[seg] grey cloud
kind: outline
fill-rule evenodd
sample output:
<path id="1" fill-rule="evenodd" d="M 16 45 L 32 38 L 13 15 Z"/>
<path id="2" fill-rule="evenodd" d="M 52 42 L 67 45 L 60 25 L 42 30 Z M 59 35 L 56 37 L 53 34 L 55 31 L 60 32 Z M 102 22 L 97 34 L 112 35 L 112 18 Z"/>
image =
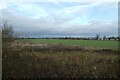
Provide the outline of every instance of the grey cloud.
<path id="1" fill-rule="evenodd" d="M 62 35 L 60 36 L 67 35 L 71 36 L 73 35 L 77 35 L 84 36 L 84 35 L 86 36 L 91 34 L 91 36 L 93 36 L 97 34 L 106 35 L 116 35 L 117 33 L 117 21 L 90 21 L 88 25 L 76 24 L 71 25 L 67 24 L 67 20 L 62 22 L 61 24 L 58 24 L 57 18 L 53 18 L 54 21 L 50 21 L 53 19 L 42 18 L 42 19 L 35 20 L 37 19 L 32 19 L 25 17 L 18 16 L 4 15 L 4 19 L 8 20 L 9 23 L 13 25 L 15 30 L 19 32 L 25 33 L 29 33 L 30 36 L 41 36 L 41 35 L 43 36 L 48 35 L 50 36 L 55 35 L 53 36 L 58 35 Z M 65 24 L 67 25 L 64 25 Z"/>
<path id="2" fill-rule="evenodd" d="M 38 19 L 34 19 L 24 16 L 20 16 L 16 11 L 7 9 L 5 10 L 3 10 L 2 16 L 4 20 L 7 20 L 9 24 L 13 25 L 13 26 L 15 30 L 16 31 L 20 33 L 25 33 L 30 35 L 28 36 L 37 37 L 43 36 L 41 37 L 48 36 L 75 36 L 73 35 L 81 36 L 93 36 L 97 34 L 99 34 L 103 36 L 104 35 L 108 35 L 106 36 L 112 35 L 110 36 L 114 35 L 117 35 L 117 30 L 118 32 L 117 25 L 117 21 L 95 21 L 97 20 L 91 21 L 87 24 L 69 24 L 69 21 L 75 18 L 74 14 L 73 16 L 71 16 L 63 13 L 59 13 L 58 15 L 57 11 L 55 14 L 49 14 L 49 16 L 40 18 Z"/>

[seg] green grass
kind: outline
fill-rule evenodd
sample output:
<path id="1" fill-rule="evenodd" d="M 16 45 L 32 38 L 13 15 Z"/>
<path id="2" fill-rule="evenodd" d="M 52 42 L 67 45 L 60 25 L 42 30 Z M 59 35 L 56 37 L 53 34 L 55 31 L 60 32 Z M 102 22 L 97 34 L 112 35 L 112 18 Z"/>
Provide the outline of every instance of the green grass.
<path id="1" fill-rule="evenodd" d="M 68 40 L 54 39 L 27 39 L 27 41 L 30 41 L 36 43 L 51 43 L 49 44 L 56 43 L 68 45 L 75 45 L 84 46 L 95 47 L 99 47 L 108 48 L 117 49 L 118 47 L 118 41 L 109 41 L 95 40 Z M 25 39 L 25 41 L 26 41 L 26 40 Z"/>

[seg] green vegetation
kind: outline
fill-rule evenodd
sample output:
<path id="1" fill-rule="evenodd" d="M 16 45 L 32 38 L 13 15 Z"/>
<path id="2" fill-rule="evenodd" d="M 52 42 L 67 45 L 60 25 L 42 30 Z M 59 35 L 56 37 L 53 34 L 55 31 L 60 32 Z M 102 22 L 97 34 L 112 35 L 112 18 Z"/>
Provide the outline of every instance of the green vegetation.
<path id="1" fill-rule="evenodd" d="M 54 39 L 23 39 L 23 41 L 28 41 L 36 43 L 51 43 L 49 44 L 54 43 L 56 43 L 68 45 L 76 45 L 83 46 L 96 47 L 109 48 L 113 49 L 117 49 L 118 47 L 118 41 L 110 41 L 104 40 L 106 41 L 102 40 L 104 41 L 100 40 L 68 40 Z"/>

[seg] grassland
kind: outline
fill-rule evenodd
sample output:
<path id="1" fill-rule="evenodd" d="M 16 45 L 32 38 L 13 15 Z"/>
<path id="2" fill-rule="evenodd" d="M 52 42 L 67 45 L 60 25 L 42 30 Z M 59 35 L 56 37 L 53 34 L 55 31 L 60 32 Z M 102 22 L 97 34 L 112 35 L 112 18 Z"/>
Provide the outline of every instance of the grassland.
<path id="1" fill-rule="evenodd" d="M 95 47 L 94 49 L 86 48 L 84 50 L 84 47 L 77 51 L 75 50 L 69 50 L 67 49 L 72 47 L 68 46 L 66 47 L 66 45 L 78 45 L 87 46 L 108 47 L 116 47 L 117 43 L 118 42 L 112 41 L 88 41 L 87 43 L 87 40 L 83 41 L 84 40 L 63 40 L 39 39 L 23 39 L 18 41 L 20 41 L 20 43 L 9 43 L 11 44 L 5 43 L 3 46 L 3 56 L 2 54 L 3 60 L 2 59 L 3 64 L 2 77 L 6 79 L 7 78 L 118 78 L 119 70 L 118 72 L 119 66 L 118 62 L 119 60 L 118 55 L 118 51 L 117 50 L 102 48 L 104 49 L 98 49 Z M 37 50 L 33 48 L 29 48 L 31 45 L 38 45 L 38 48 Z M 54 48 L 59 49 L 61 47 L 65 47 L 67 48 L 65 49 L 57 51 L 52 48 Z M 45 43 L 40 46 L 45 48 L 44 50 L 40 50 L 39 48 L 39 44 L 42 44 L 40 43 Z M 58 45 L 52 46 L 51 46 L 52 43 L 56 43 Z M 21 45 L 13 46 L 9 46 L 15 44 L 19 44 Z M 22 45 L 26 47 L 23 47 L 25 48 L 19 49 Z M 46 46 L 42 46 L 46 44 L 48 45 Z M 64 44 L 64 46 L 62 45 L 60 44 Z M 28 45 L 29 42 L 30 45 Z M 25 46 L 26 43 L 27 45 Z M 80 47 L 75 47 L 78 48 Z"/>
<path id="2" fill-rule="evenodd" d="M 114 41 L 104 40 L 69 40 L 55 39 L 22 39 L 22 41 L 29 41 L 35 43 L 51 43 L 49 44 L 58 43 L 56 44 L 60 43 L 58 44 L 72 45 L 84 46 L 91 47 L 96 47 L 97 48 L 98 47 L 105 48 L 118 49 L 118 41 Z"/>

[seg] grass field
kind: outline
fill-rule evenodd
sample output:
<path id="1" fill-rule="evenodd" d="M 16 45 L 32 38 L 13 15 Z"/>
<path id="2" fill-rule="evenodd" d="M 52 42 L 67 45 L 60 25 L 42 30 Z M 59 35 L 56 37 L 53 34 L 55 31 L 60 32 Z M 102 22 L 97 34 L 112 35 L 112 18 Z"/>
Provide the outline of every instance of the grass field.
<path id="1" fill-rule="evenodd" d="M 59 44 L 54 47 L 54 46 L 51 48 L 51 44 L 48 44 L 47 46 L 48 48 L 43 49 L 45 50 L 37 50 L 32 47 L 31 49 L 30 46 L 35 44 L 35 46 L 39 43 L 60 43 L 69 45 L 92 46 L 103 47 L 109 47 L 113 48 L 117 47 L 117 41 L 108 41 L 82 40 L 72 40 L 46 39 L 23 39 L 18 42 L 22 45 L 18 46 L 9 46 L 7 45 L 19 44 L 14 41 L 13 43 L 4 43 L 2 47 L 3 54 L 2 55 L 2 62 L 3 62 L 2 66 L 4 66 L 2 69 L 2 77 L 3 79 L 10 78 L 118 78 L 118 71 L 119 67 L 118 60 L 119 62 L 118 53 L 116 50 L 106 49 L 98 49 L 95 47 L 95 49 L 89 49 L 87 46 L 87 49 L 81 48 L 82 49 L 78 51 L 76 50 L 65 50 L 67 49 L 57 51 L 52 49 L 58 47 L 57 49 L 58 49 L 65 46 L 59 45 Z M 26 44 L 29 43 L 32 45 L 27 45 L 25 48 L 25 44 Z M 24 45 L 24 46 L 22 49 L 21 46 Z M 29 42 L 33 42 L 32 44 Z M 70 47 L 66 47 L 69 48 L 73 46 L 71 46 Z M 50 48 L 51 50 L 47 50 Z M 43 44 L 42 47 L 44 47 Z M 40 49 L 39 46 L 38 49 Z"/>
<path id="2" fill-rule="evenodd" d="M 92 47 L 100 47 L 105 48 L 118 49 L 118 41 L 109 41 L 95 40 L 69 40 L 55 39 L 27 39 L 27 41 L 33 42 L 36 43 L 51 43 L 49 44 L 56 43 L 68 45 L 74 45 L 85 46 L 89 47 L 87 46 Z M 26 40 L 25 40 L 25 41 L 26 41 Z"/>

